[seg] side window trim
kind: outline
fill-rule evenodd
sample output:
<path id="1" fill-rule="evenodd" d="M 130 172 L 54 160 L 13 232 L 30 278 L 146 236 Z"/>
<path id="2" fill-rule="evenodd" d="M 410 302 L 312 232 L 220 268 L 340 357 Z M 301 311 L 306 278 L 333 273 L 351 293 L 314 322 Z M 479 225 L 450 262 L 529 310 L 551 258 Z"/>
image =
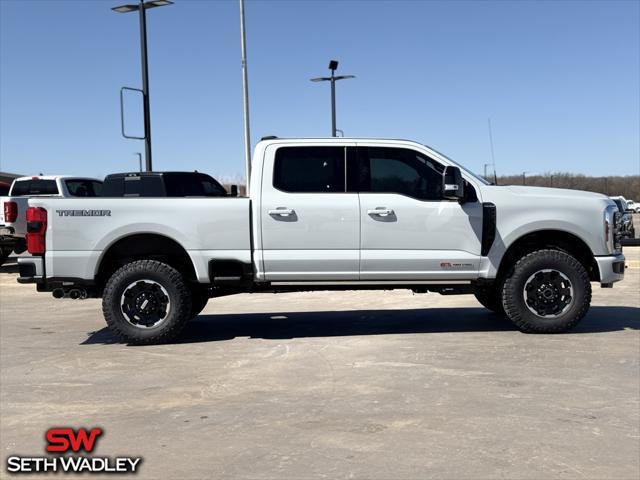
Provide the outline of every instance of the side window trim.
<path id="1" fill-rule="evenodd" d="M 348 193 L 348 147 L 344 145 L 343 151 L 344 173 L 344 193 Z"/>

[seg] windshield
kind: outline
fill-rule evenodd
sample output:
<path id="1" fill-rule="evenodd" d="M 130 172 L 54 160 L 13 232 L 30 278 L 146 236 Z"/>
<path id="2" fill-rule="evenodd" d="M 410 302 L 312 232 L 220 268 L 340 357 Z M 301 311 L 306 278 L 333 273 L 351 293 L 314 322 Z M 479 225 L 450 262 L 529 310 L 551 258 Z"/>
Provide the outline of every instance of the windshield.
<path id="1" fill-rule="evenodd" d="M 463 165 L 459 164 L 449 157 L 441 152 L 427 145 L 423 145 L 427 148 L 433 151 L 444 158 L 445 158 L 451 162 L 456 166 L 457 166 L 463 171 L 472 177 L 480 182 L 485 185 L 494 185 L 482 177 L 476 174 L 465 167 Z"/>
<path id="2" fill-rule="evenodd" d="M 226 190 L 214 179 L 208 175 L 199 173 L 166 172 L 164 175 L 165 186 L 168 197 L 185 197 L 194 196 L 217 197 L 227 196 Z"/>

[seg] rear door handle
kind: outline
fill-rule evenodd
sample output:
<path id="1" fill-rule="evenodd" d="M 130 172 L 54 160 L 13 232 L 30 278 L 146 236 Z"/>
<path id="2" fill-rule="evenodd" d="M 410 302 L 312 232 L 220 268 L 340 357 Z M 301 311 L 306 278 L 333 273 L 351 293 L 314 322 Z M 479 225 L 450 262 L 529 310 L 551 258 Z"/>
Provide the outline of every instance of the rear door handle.
<path id="1" fill-rule="evenodd" d="M 283 216 L 290 216 L 295 214 L 295 210 L 283 207 L 277 207 L 279 208 L 275 209 L 268 210 L 268 214 L 274 216 L 272 215 Z"/>
<path id="2" fill-rule="evenodd" d="M 379 208 L 367 210 L 367 214 L 370 215 L 383 216 L 389 216 L 394 214 L 394 210 L 384 207 L 377 207 Z"/>

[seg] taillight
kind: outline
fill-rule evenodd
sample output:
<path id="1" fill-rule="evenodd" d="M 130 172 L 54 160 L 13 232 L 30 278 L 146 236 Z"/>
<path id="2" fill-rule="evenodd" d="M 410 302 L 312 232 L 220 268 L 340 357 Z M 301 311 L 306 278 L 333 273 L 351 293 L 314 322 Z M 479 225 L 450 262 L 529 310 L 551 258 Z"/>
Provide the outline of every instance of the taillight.
<path id="1" fill-rule="evenodd" d="M 5 222 L 12 223 L 17 220 L 18 213 L 17 202 L 8 201 L 4 203 L 4 212 Z"/>
<path id="2" fill-rule="evenodd" d="M 44 208 L 38 207 L 29 207 L 26 212 L 27 226 L 26 242 L 28 252 L 33 255 L 41 255 L 45 253 L 45 234 L 47 226 L 47 212 Z"/>

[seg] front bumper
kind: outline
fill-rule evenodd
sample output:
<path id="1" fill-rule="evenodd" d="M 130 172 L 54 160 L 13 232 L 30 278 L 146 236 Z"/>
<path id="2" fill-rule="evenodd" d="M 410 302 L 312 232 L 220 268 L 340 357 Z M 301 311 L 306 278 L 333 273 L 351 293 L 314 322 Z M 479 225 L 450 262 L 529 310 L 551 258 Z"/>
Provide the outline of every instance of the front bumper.
<path id="1" fill-rule="evenodd" d="M 601 284 L 609 284 L 623 280 L 625 267 L 625 258 L 623 254 L 616 255 L 604 256 L 595 257 L 599 270 Z"/>

